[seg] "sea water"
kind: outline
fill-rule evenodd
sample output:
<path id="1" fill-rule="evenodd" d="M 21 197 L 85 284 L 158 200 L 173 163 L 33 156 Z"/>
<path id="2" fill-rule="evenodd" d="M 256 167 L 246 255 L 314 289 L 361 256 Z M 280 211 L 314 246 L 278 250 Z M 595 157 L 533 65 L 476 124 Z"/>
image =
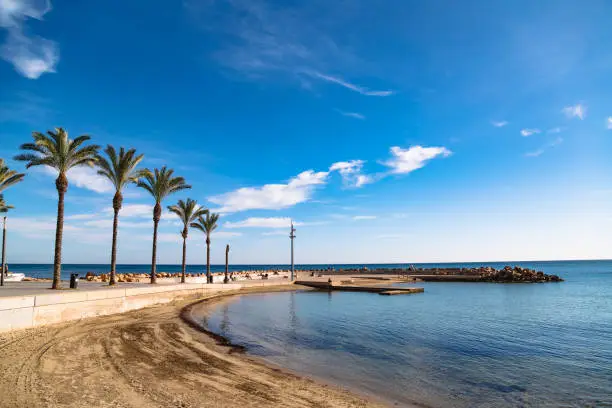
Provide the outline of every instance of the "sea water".
<path id="1" fill-rule="evenodd" d="M 209 315 L 201 317 L 201 323 L 235 343 L 245 345 L 249 352 L 284 367 L 396 403 L 401 406 L 415 405 L 437 407 L 513 407 L 517 406 L 552 407 L 612 407 L 612 261 L 575 261 L 521 264 L 561 276 L 567 281 L 559 283 L 523 284 L 471 283 L 417 283 L 426 289 L 422 295 L 382 296 L 370 293 L 332 292 L 290 292 L 249 295 L 231 298 L 214 306 Z"/>

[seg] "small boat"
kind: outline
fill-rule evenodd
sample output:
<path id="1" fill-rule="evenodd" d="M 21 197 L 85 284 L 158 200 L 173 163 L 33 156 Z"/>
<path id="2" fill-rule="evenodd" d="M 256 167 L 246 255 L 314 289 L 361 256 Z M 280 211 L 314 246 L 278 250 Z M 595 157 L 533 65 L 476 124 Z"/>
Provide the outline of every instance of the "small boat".
<path id="1" fill-rule="evenodd" d="M 24 280 L 25 276 L 25 274 L 23 273 L 13 273 L 9 272 L 6 276 L 5 274 L 4 281 L 7 282 L 19 282 Z"/>

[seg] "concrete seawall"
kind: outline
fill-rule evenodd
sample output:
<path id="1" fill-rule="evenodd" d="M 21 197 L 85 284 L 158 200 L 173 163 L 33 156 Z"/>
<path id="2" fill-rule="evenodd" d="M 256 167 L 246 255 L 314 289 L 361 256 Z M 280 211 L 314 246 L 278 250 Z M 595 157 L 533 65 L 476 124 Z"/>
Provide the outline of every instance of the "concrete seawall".
<path id="1" fill-rule="evenodd" d="M 110 314 L 121 313 L 142 308 L 153 305 L 166 303 L 179 299 L 191 297 L 195 298 L 225 291 L 238 290 L 243 288 L 286 285 L 290 281 L 281 279 L 265 281 L 250 281 L 246 283 L 212 284 L 189 283 L 183 284 L 161 284 L 157 285 L 137 284 L 124 284 L 115 288 L 103 288 L 53 291 L 47 290 L 33 294 L 0 297 L 0 332 L 22 329 Z"/>

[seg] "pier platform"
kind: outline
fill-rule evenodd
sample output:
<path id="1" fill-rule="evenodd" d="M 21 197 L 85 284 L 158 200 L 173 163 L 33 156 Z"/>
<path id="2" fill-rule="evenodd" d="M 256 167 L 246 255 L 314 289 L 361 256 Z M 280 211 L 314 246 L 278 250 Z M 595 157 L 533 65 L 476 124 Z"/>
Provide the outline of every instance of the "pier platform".
<path id="1" fill-rule="evenodd" d="M 327 282 L 308 280 L 296 281 L 296 284 L 321 290 L 336 291 L 345 291 L 360 292 L 377 293 L 386 295 L 407 294 L 422 293 L 425 289 L 418 287 L 394 287 L 379 285 L 358 285 L 349 283 Z"/>

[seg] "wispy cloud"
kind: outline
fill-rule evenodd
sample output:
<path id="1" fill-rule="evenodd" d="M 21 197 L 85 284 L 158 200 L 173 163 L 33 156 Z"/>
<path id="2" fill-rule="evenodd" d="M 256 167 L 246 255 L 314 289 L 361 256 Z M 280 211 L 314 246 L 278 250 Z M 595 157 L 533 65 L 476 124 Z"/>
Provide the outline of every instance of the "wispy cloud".
<path id="1" fill-rule="evenodd" d="M 395 240 L 407 238 L 409 236 L 406 234 L 382 234 L 374 236 L 374 239 L 383 240 Z"/>
<path id="2" fill-rule="evenodd" d="M 547 129 L 547 133 L 552 134 L 556 134 L 561 133 L 564 129 L 561 127 L 555 127 L 548 130 Z"/>
<path id="3" fill-rule="evenodd" d="M 608 117 L 606 121 L 606 125 L 607 129 L 612 130 L 612 116 L 610 117 Z"/>
<path id="4" fill-rule="evenodd" d="M 346 11 L 345 7 L 331 2 L 323 3 L 318 7 L 308 3 L 295 3 L 279 5 L 260 0 L 205 1 L 197 0 L 184 0 L 183 4 L 187 15 L 198 27 L 214 32 L 218 41 L 218 47 L 213 56 L 220 65 L 245 78 L 252 80 L 289 80 L 297 82 L 306 90 L 312 87 L 312 78 L 304 74 L 307 71 L 321 71 L 331 66 L 340 70 L 351 69 L 365 65 L 350 50 L 339 45 L 330 33 L 335 23 L 333 16 L 342 16 Z M 319 18 L 311 18 L 314 11 Z M 331 16 L 329 20 L 321 16 Z"/>
<path id="5" fill-rule="evenodd" d="M 574 118 L 576 117 L 582 120 L 586 117 L 587 109 L 586 105 L 580 104 L 576 104 L 576 105 L 564 107 L 561 111 L 569 118 Z"/>
<path id="6" fill-rule="evenodd" d="M 104 229 L 112 229 L 113 224 L 113 220 L 109 218 L 110 219 L 103 219 L 84 221 L 83 225 L 87 227 L 101 228 Z M 152 222 L 144 221 L 140 222 L 122 221 L 121 224 L 121 228 L 152 228 Z"/>
<path id="7" fill-rule="evenodd" d="M 0 122 L 17 122 L 37 125 L 41 122 L 49 121 L 49 117 L 53 112 L 50 101 L 29 93 L 22 92 L 15 95 L 12 100 L 4 102 L 0 108 Z"/>
<path id="8" fill-rule="evenodd" d="M 373 220 L 377 218 L 377 216 L 371 215 L 357 215 L 352 217 L 352 220 L 356 221 L 363 220 Z"/>
<path id="9" fill-rule="evenodd" d="M 45 14 L 51 10 L 51 3 L 47 0 L 0 0 L 0 27 L 5 28 L 7 32 L 6 40 L 0 50 L 0 54 L 4 60 L 10 62 L 21 75 L 31 79 L 36 79 L 45 73 L 55 72 L 55 67 L 59 60 L 59 50 L 56 42 L 37 36 L 27 34 L 26 20 L 30 17 L 41 21 Z"/>
<path id="10" fill-rule="evenodd" d="M 544 153 L 545 151 L 562 143 L 563 143 L 563 138 L 559 137 L 557 138 L 538 149 L 537 150 L 525 153 L 526 158 L 527 157 L 538 157 Z"/>
<path id="11" fill-rule="evenodd" d="M 328 75 L 323 74 L 315 71 L 316 72 L 306 72 L 306 74 L 319 79 L 339 85 L 348 89 L 359 93 L 363 95 L 372 96 L 389 96 L 394 94 L 395 92 L 391 90 L 372 90 L 349 82 L 339 77 Z"/>
<path id="12" fill-rule="evenodd" d="M 128 218 L 132 217 L 147 218 L 152 218 L 153 212 L 153 206 L 146 204 L 123 204 L 122 208 L 120 213 L 122 217 L 126 217 Z M 113 213 L 113 207 L 108 207 L 104 209 L 105 213 L 109 214 Z"/>
<path id="13" fill-rule="evenodd" d="M 346 112 L 341 110 L 337 110 L 337 112 L 344 116 L 345 116 L 361 120 L 365 120 L 365 116 L 359 113 L 353 112 Z"/>
<path id="14" fill-rule="evenodd" d="M 492 121 L 491 124 L 495 127 L 496 127 L 500 128 L 508 125 L 510 123 L 502 119 L 502 121 Z"/>
<path id="15" fill-rule="evenodd" d="M 239 237 L 243 236 L 243 233 L 239 232 L 227 231 L 217 231 L 216 230 L 215 235 L 217 238 L 230 238 Z"/>
<path id="16" fill-rule="evenodd" d="M 532 135 L 541 133 L 542 132 L 538 129 L 534 129 L 526 128 L 524 129 L 522 129 L 521 132 L 520 132 L 523 137 L 527 137 Z"/>
<path id="17" fill-rule="evenodd" d="M 451 151 L 444 147 L 424 147 L 416 145 L 406 149 L 396 146 L 390 148 L 391 152 L 392 158 L 382 163 L 383 164 L 391 169 L 390 172 L 393 174 L 402 174 L 409 173 L 423 167 L 432 159 L 439 157 L 447 157 L 451 155 Z"/>
<path id="18" fill-rule="evenodd" d="M 264 236 L 289 236 L 289 233 L 285 231 L 281 230 L 275 230 L 277 231 L 272 231 L 262 232 L 261 235 Z"/>
<path id="19" fill-rule="evenodd" d="M 232 229 L 237 228 L 271 228 L 275 229 L 280 228 L 284 228 L 289 229 L 291 224 L 291 218 L 287 217 L 269 217 L 265 218 L 255 217 L 251 217 L 244 220 L 236 222 L 226 222 L 223 227 Z M 294 226 L 303 225 L 298 222 L 294 222 Z"/>

